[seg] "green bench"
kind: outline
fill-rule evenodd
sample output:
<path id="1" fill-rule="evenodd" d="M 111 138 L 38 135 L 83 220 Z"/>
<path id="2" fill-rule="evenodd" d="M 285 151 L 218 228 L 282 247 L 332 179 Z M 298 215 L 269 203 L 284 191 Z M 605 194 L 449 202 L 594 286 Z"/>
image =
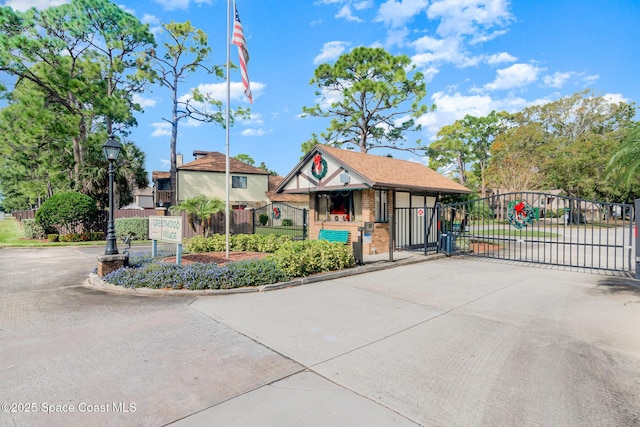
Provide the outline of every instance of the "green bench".
<path id="1" fill-rule="evenodd" d="M 319 231 L 318 240 L 325 240 L 331 242 L 337 242 L 347 244 L 349 239 L 349 230 L 339 230 L 323 229 Z"/>

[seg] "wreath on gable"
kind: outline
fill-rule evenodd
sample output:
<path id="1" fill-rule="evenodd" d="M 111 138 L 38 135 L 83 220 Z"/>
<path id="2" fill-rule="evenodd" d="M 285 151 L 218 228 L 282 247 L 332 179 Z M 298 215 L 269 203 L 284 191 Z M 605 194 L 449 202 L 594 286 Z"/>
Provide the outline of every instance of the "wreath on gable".
<path id="1" fill-rule="evenodd" d="M 326 176 L 327 172 L 327 163 L 320 153 L 313 157 L 313 162 L 311 168 L 312 175 L 319 180 Z"/>
<path id="2" fill-rule="evenodd" d="M 274 207 L 273 210 L 273 218 L 277 220 L 278 218 L 279 220 L 281 216 L 281 212 L 280 208 L 276 207 Z"/>
<path id="3" fill-rule="evenodd" d="M 520 200 L 516 200 L 509 203 L 508 208 L 507 217 L 510 224 L 517 229 L 522 229 L 533 223 L 535 217 L 534 212 L 531 206 L 524 201 Z"/>

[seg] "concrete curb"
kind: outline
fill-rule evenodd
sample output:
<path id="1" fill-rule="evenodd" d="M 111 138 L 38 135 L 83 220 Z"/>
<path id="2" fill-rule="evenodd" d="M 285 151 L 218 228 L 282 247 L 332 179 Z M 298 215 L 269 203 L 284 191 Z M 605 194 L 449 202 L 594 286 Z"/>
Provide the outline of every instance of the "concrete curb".
<path id="1" fill-rule="evenodd" d="M 274 284 L 230 289 L 210 290 L 190 290 L 135 288 L 126 288 L 108 283 L 103 280 L 95 273 L 91 273 L 86 281 L 86 285 L 105 291 L 115 293 L 142 296 L 184 296 L 225 295 L 274 291 L 318 282 L 367 273 L 419 263 L 444 258 L 446 254 L 435 254 L 431 255 L 417 255 L 391 262 L 387 261 L 379 261 L 343 270 L 323 273 Z"/>

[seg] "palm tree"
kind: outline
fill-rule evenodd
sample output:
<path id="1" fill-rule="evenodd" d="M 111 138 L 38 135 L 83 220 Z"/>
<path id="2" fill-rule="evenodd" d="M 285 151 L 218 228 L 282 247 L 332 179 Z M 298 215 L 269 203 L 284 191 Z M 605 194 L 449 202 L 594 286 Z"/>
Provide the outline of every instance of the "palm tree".
<path id="1" fill-rule="evenodd" d="M 208 232 L 211 228 L 211 219 L 213 215 L 224 210 L 225 204 L 220 198 L 209 198 L 203 195 L 199 195 L 183 201 L 177 205 L 169 207 L 172 213 L 181 212 L 186 212 L 188 216 L 188 221 L 190 226 L 194 232 L 197 232 L 195 225 L 196 220 L 199 220 L 202 230 L 202 235 L 207 236 Z"/>
<path id="2" fill-rule="evenodd" d="M 618 184 L 623 184 L 628 188 L 633 182 L 637 180 L 640 169 L 640 127 L 634 127 L 622 141 L 617 152 L 613 155 L 608 164 L 609 174 L 614 176 Z"/>
<path id="3" fill-rule="evenodd" d="M 134 199 L 133 194 L 136 188 L 146 188 L 149 183 L 147 174 L 144 168 L 145 154 L 132 142 L 127 141 L 122 143 L 120 154 L 115 166 L 114 189 L 116 208 L 132 203 Z M 84 183 L 82 192 L 94 198 L 100 207 L 108 207 L 108 163 L 104 158 L 100 139 L 96 136 L 91 138 L 93 143 L 85 149 L 85 160 L 81 170 L 82 183 Z"/>

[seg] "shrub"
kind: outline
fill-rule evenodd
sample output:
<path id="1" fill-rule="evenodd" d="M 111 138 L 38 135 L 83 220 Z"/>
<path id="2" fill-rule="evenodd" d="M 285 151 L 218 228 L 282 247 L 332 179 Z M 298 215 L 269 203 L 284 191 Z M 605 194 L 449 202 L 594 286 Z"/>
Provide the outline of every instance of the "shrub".
<path id="1" fill-rule="evenodd" d="M 264 213 L 259 215 L 259 221 L 262 226 L 266 226 L 269 217 L 268 214 Z"/>
<path id="2" fill-rule="evenodd" d="M 230 250 L 234 251 L 247 252 L 257 251 L 257 240 L 255 235 L 243 234 L 236 235 L 230 236 L 230 240 L 229 247 L 230 245 Z"/>
<path id="3" fill-rule="evenodd" d="M 227 265 L 232 277 L 232 287 L 253 286 L 276 283 L 289 280 L 289 276 L 279 267 L 273 259 L 261 259 L 247 260 L 231 263 Z"/>
<path id="4" fill-rule="evenodd" d="M 155 259 L 153 257 L 151 252 L 137 252 L 130 254 L 129 261 L 129 266 L 133 268 L 139 268 L 144 266 L 147 264 L 169 257 L 176 255 L 174 251 L 159 250 Z"/>
<path id="5" fill-rule="evenodd" d="M 146 257 L 144 262 L 137 268 L 121 268 L 105 276 L 103 280 L 113 284 L 130 288 L 142 287 L 155 288 L 165 288 L 199 290 L 200 289 L 227 289 L 248 286 L 255 286 L 274 283 L 288 279 L 287 275 L 271 260 L 267 259 L 242 261 L 223 266 L 197 263 L 184 265 L 148 262 L 149 257 Z"/>
<path id="6" fill-rule="evenodd" d="M 283 219 L 282 222 L 282 226 L 293 226 L 293 220 L 289 219 Z"/>
<path id="7" fill-rule="evenodd" d="M 62 242 L 77 242 L 81 241 L 81 235 L 77 233 L 66 233 L 68 234 L 63 234 L 59 235 L 59 241 Z"/>
<path id="8" fill-rule="evenodd" d="M 185 250 L 193 253 L 216 252 L 220 252 L 225 250 L 226 240 L 225 235 L 216 234 L 212 236 L 207 238 L 200 236 L 196 236 L 190 239 L 186 239 L 183 243 Z"/>
<path id="9" fill-rule="evenodd" d="M 43 239 L 46 237 L 46 233 L 43 227 L 37 223 L 36 223 L 35 219 L 25 219 L 21 221 L 23 228 L 23 234 L 26 239 Z"/>
<path id="10" fill-rule="evenodd" d="M 258 252 L 273 253 L 284 243 L 291 240 L 291 236 L 261 235 L 238 234 L 230 236 L 230 250 L 237 251 Z M 221 252 L 226 250 L 226 239 L 225 235 L 217 234 L 207 238 L 198 236 L 185 240 L 184 245 L 185 250 L 193 253 L 214 252 Z"/>
<path id="11" fill-rule="evenodd" d="M 40 225 L 47 231 L 54 229 L 59 231 L 66 230 L 67 232 L 74 231 L 77 225 L 81 225 L 85 230 L 90 220 L 95 217 L 98 211 L 96 203 L 92 198 L 81 193 L 73 192 L 67 192 L 65 193 L 59 193 L 46 200 L 37 211 L 35 217 L 36 222 Z"/>
<path id="12" fill-rule="evenodd" d="M 134 217 L 136 218 L 119 218 L 115 220 L 116 238 L 120 240 L 126 237 L 128 237 L 133 240 L 149 240 L 149 218 Z"/>
<path id="13" fill-rule="evenodd" d="M 48 241 L 51 242 L 58 242 L 59 240 L 59 235 L 57 234 L 48 234 L 47 237 Z"/>
<path id="14" fill-rule="evenodd" d="M 105 240 L 105 233 L 103 232 L 90 232 L 91 236 L 90 240 L 92 241 L 96 241 Z"/>
<path id="15" fill-rule="evenodd" d="M 333 243 L 322 240 L 316 240 L 314 241 L 290 241 L 283 244 L 280 247 L 273 255 L 273 259 L 276 263 L 285 273 L 291 277 L 302 277 L 321 272 L 337 270 L 352 267 L 355 263 L 353 252 L 350 246 L 339 243 Z"/>

